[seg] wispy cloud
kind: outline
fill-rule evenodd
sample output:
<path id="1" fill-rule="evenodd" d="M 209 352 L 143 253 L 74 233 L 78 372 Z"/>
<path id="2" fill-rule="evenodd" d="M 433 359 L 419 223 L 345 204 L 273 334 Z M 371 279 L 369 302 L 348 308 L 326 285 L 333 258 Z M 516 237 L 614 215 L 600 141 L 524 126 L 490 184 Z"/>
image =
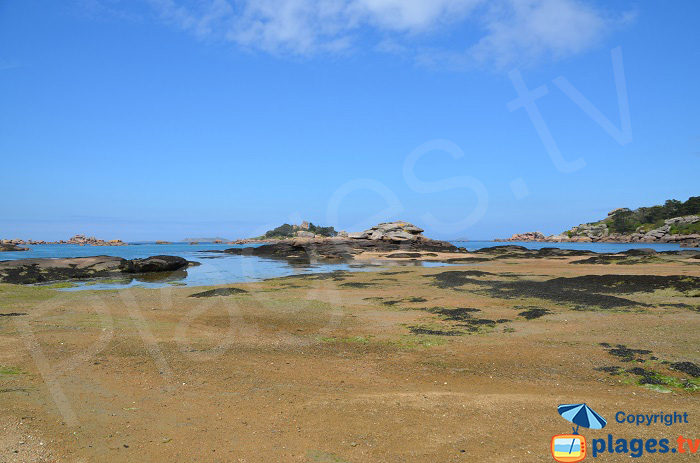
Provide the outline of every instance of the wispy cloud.
<path id="1" fill-rule="evenodd" d="M 548 57 L 556 59 L 580 53 L 597 44 L 615 26 L 632 19 L 627 13 L 619 17 L 612 17 L 592 5 L 574 0 L 510 0 L 492 7 L 482 20 L 488 33 L 478 43 L 468 49 L 468 56 L 481 63 L 492 63 L 501 68 L 514 63 L 520 64 L 526 60 L 538 60 Z"/>
<path id="2" fill-rule="evenodd" d="M 545 59 L 559 59 L 580 53 L 594 46 L 611 31 L 633 18 L 629 12 L 614 13 L 586 0 L 203 0 L 193 2 L 170 0 L 148 0 L 161 19 L 202 39 L 230 42 L 246 48 L 275 54 L 305 56 L 334 53 L 346 53 L 367 45 L 366 37 L 371 36 L 375 42 L 370 48 L 378 52 L 414 55 L 420 63 L 434 65 L 502 67 L 536 62 Z M 443 38 L 451 31 L 472 37 L 471 42 L 458 43 L 450 39 L 451 46 L 430 46 L 436 34 Z"/>

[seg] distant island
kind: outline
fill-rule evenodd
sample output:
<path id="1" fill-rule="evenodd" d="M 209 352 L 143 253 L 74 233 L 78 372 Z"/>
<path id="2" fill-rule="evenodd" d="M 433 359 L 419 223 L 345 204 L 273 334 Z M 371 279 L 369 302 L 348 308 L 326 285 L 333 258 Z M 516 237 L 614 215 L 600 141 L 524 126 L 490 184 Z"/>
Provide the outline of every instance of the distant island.
<path id="1" fill-rule="evenodd" d="M 118 239 L 107 241 L 93 237 L 88 237 L 84 235 L 75 235 L 67 240 L 54 241 L 34 240 L 10 239 L 4 239 L 0 240 L 0 245 L 3 245 L 0 250 L 10 250 L 2 248 L 12 245 L 16 246 L 21 245 L 32 245 L 55 244 L 68 244 L 86 246 L 84 245 L 95 246 L 126 246 L 126 243 Z M 27 249 L 17 249 L 20 250 L 29 250 Z"/>
<path id="2" fill-rule="evenodd" d="M 690 197 L 686 202 L 672 199 L 667 201 L 662 205 L 640 208 L 632 210 L 628 208 L 618 208 L 608 213 L 607 217 L 599 221 L 578 225 L 560 234 L 547 236 L 538 231 L 515 234 L 507 239 L 498 239 L 494 241 L 529 241 L 552 242 L 608 242 L 631 243 L 637 242 L 644 243 L 677 243 L 684 247 L 700 247 L 700 196 Z"/>
<path id="3" fill-rule="evenodd" d="M 186 238 L 182 241 L 184 242 L 191 243 L 227 243 L 231 241 L 226 238 L 216 237 L 212 238 Z"/>

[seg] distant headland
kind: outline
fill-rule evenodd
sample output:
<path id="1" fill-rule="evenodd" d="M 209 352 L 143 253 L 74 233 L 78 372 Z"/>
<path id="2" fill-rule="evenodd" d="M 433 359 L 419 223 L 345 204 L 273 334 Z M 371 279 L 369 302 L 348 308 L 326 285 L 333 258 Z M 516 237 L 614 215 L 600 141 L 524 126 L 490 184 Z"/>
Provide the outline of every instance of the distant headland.
<path id="1" fill-rule="evenodd" d="M 700 247 L 700 196 L 690 197 L 685 203 L 677 200 L 667 200 L 664 204 L 650 207 L 643 207 L 633 210 L 626 208 L 618 208 L 608 213 L 607 217 L 596 222 L 578 225 L 560 234 L 547 236 L 538 231 L 515 234 L 507 239 L 495 239 L 497 241 L 576 242 L 661 243 L 677 243 L 684 247 Z"/>

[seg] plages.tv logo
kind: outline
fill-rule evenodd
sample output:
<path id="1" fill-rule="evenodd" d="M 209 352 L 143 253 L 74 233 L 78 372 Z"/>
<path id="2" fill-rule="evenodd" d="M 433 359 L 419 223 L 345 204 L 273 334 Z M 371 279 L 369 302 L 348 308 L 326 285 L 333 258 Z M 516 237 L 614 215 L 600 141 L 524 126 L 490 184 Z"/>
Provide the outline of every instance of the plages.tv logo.
<path id="1" fill-rule="evenodd" d="M 580 462 L 586 458 L 586 438 L 578 433 L 580 427 L 592 429 L 601 429 L 605 427 L 607 422 L 604 418 L 589 407 L 585 404 L 563 404 L 558 406 L 558 413 L 567 420 L 576 425 L 571 434 L 562 434 L 553 436 L 551 442 L 551 450 L 554 460 L 558 462 L 571 463 Z"/>

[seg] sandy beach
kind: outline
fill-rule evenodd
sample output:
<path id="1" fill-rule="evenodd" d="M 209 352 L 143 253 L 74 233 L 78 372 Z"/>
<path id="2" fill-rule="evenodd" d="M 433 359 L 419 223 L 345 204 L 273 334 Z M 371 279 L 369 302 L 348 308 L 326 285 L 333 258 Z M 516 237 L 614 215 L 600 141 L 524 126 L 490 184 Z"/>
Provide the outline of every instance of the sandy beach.
<path id="1" fill-rule="evenodd" d="M 610 421 L 615 438 L 674 437 L 665 426 L 640 427 L 612 422 L 617 411 L 683 411 L 699 417 L 698 379 L 669 365 L 697 361 L 700 351 L 696 338 L 700 324 L 697 259 L 682 258 L 641 265 L 570 264 L 585 257 L 532 259 L 500 259 L 473 265 L 430 268 L 388 267 L 369 272 L 293 276 L 256 283 L 203 288 L 176 288 L 65 292 L 46 287 L 0 285 L 0 366 L 1 423 L 0 461 L 139 461 L 458 462 L 549 461 L 548 448 L 551 436 L 571 429 L 555 410 L 559 403 L 589 402 Z M 579 276 L 612 274 L 610 286 L 580 281 Z M 656 286 L 637 285 L 635 275 L 682 277 L 654 279 Z M 559 291 L 549 291 L 537 285 L 557 277 Z M 700 433 L 698 420 L 683 427 L 684 434 Z M 608 461 L 628 461 L 628 455 L 606 455 Z M 661 379 L 662 384 L 642 385 L 646 378 Z M 608 433 L 588 431 L 589 440 Z"/>

